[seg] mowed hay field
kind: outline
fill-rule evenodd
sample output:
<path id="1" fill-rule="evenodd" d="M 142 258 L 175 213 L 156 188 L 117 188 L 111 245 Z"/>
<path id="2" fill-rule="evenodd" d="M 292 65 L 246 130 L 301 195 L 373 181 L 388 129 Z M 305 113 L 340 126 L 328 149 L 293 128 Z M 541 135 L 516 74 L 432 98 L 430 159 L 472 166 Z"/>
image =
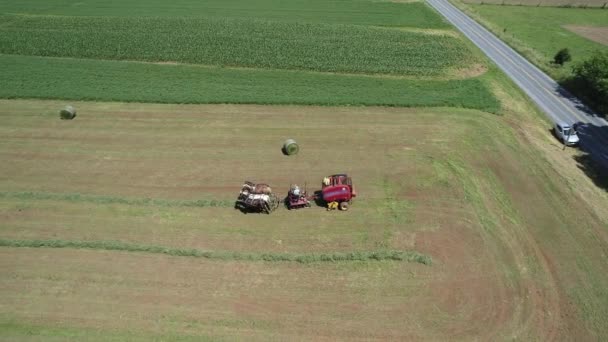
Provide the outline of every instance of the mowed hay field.
<path id="1" fill-rule="evenodd" d="M 202 339 L 295 340 L 376 339 L 500 339 L 545 340 L 604 336 L 607 301 L 605 255 L 605 225 L 583 205 L 544 159 L 499 116 L 465 109 L 425 109 L 217 105 L 164 105 L 73 102 L 79 113 L 75 121 L 60 121 L 55 110 L 62 102 L 4 100 L 0 102 L 0 175 L 0 247 L 1 335 L 8 339 L 84 339 L 93 340 Z M 244 214 L 231 206 L 244 180 L 268 182 L 278 194 L 285 194 L 290 183 L 306 184 L 310 191 L 319 188 L 323 175 L 347 171 L 354 179 L 359 195 L 348 212 L 327 212 L 322 206 L 291 212 L 282 207 L 270 215 Z M 278 255 L 323 255 L 391 251 L 409 252 L 428 257 L 431 262 L 399 260 L 333 261 L 329 259 L 296 262 L 282 261 Z M 295 138 L 302 148 L 297 156 L 285 157 L 280 150 L 285 137 Z M 174 250 L 214 251 L 218 257 L 179 256 Z M 57 246 L 71 242 L 71 248 L 25 248 L 53 240 Z M 129 246 L 138 252 L 115 250 L 118 242 Z M 238 257 L 248 253 L 266 260 L 250 261 Z"/>
<path id="2" fill-rule="evenodd" d="M 381 1 L 177 0 L 171 1 L 31 0 L 0 2 L 0 328 L 1 340 L 350 340 L 602 340 L 608 336 L 608 280 L 606 196 L 572 163 L 570 149 L 563 152 L 519 92 L 467 41 L 422 1 Z M 352 176 L 359 195 L 348 212 L 327 212 L 322 205 L 292 212 L 282 207 L 270 215 L 244 214 L 233 207 L 243 181 L 266 182 L 282 197 L 294 182 L 314 192 L 324 176 L 344 172 Z M 284 156 L 280 150 L 286 138 L 295 138 L 301 149 L 296 156 Z M 69 103 L 78 110 L 75 120 L 59 120 L 58 111 Z"/>

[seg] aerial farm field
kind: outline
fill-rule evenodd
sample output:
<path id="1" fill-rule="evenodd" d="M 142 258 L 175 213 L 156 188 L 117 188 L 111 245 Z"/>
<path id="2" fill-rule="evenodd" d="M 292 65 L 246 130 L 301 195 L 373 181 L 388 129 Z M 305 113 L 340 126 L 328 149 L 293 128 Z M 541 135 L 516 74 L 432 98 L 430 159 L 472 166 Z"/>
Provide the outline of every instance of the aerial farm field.
<path id="1" fill-rule="evenodd" d="M 177 103 L 226 103 L 424 106 L 446 105 L 496 111 L 499 105 L 487 89 L 484 77 L 478 77 L 485 69 L 485 62 L 469 50 L 466 41 L 421 2 L 402 4 L 364 1 L 316 2 L 316 7 L 298 2 L 257 1 L 260 13 L 253 11 L 248 15 L 236 16 L 231 9 L 242 5 L 244 10 L 252 5 L 244 1 L 223 5 L 213 2 L 176 1 L 167 10 L 165 5 L 131 0 L 110 7 L 103 2 L 59 2 L 53 7 L 42 1 L 1 5 L 0 46 L 0 76 L 3 80 L 0 96 L 7 98 L 48 98 Z M 327 13 L 340 12 L 335 19 Z"/>
<path id="2" fill-rule="evenodd" d="M 0 340 L 148 341 L 155 340 L 590 340 L 608 337 L 608 211 L 608 197 L 571 160 L 579 153 L 561 149 L 528 101 L 461 36 L 422 2 L 342 1 L 120 1 L 32 0 L 0 4 L 0 264 Z M 327 211 L 321 203 L 294 212 L 281 207 L 269 215 L 240 212 L 233 204 L 244 180 L 268 183 L 282 197 L 295 182 L 311 191 L 319 189 L 324 176 L 343 172 L 352 176 L 358 194 L 349 211 Z M 300 153 L 287 157 L 279 150 L 286 137 L 298 140 Z M 69 103 L 78 110 L 75 120 L 59 120 L 58 110 Z"/>
<path id="3" fill-rule="evenodd" d="M 510 6 L 493 5 L 487 4 L 470 4 L 468 12 L 473 14 L 479 21 L 483 23 L 502 39 L 522 53 L 529 59 L 547 71 L 555 77 L 566 76 L 570 74 L 572 64 L 588 59 L 596 51 L 608 51 L 608 46 L 603 39 L 608 31 L 608 10 L 604 9 Z M 551 64 L 556 53 L 562 48 L 568 48 L 572 56 L 572 60 L 565 63 L 564 67 L 557 68 Z"/>
<path id="4" fill-rule="evenodd" d="M 535 159 L 538 153 L 519 140 L 500 116 L 463 109 L 425 109 L 216 105 L 160 105 L 75 102 L 82 113 L 75 121 L 59 121 L 54 110 L 61 102 L 4 100 L 2 104 L 2 190 L 0 196 L 2 260 L 2 325 L 7 337 L 48 336 L 105 336 L 105 332 L 124 338 L 152 336 L 205 336 L 212 338 L 292 339 L 381 338 L 399 339 L 498 338 L 547 339 L 568 334 L 587 335 L 583 308 L 596 316 L 587 318 L 590 329 L 604 329 L 598 319 L 606 314 L 604 275 L 605 260 L 593 258 L 607 232 L 588 210 L 570 198 L 571 190 L 564 188 L 555 172 Z M 290 183 L 306 184 L 309 189 L 319 188 L 320 178 L 337 170 L 348 170 L 356 182 L 360 196 L 348 212 L 327 212 L 322 206 L 293 212 L 282 208 L 269 215 L 243 214 L 231 206 L 243 179 L 267 181 L 280 193 L 286 193 Z M 303 148 L 296 157 L 285 157 L 279 150 L 283 136 L 296 137 Z M 380 259 L 327 261 L 350 253 L 377 253 Z M 40 246 L 49 245 L 72 242 L 66 249 L 10 248 L 16 246 Z M 401 251 L 406 258 L 391 260 L 390 254 Z M 192 250 L 216 252 L 212 256 L 196 255 Z M 282 261 L 300 256 L 300 262 Z"/>
<path id="5" fill-rule="evenodd" d="M 534 7 L 552 7 L 575 8 L 606 8 L 608 4 L 605 0 L 466 0 L 462 2 L 473 4 L 483 4 L 504 5 L 509 6 L 513 5 L 517 6 Z"/>

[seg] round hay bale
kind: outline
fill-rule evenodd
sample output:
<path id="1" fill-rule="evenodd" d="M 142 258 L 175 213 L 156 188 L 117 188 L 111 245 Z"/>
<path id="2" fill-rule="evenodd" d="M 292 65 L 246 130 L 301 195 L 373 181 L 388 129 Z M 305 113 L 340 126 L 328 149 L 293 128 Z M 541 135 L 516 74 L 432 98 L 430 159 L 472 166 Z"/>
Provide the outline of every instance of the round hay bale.
<path id="1" fill-rule="evenodd" d="M 284 142 L 283 149 L 284 154 L 289 155 L 294 155 L 298 153 L 299 149 L 299 147 L 295 140 L 291 139 L 288 139 Z"/>
<path id="2" fill-rule="evenodd" d="M 76 116 L 76 110 L 71 106 L 69 105 L 60 111 L 60 118 L 63 120 L 71 120 L 75 118 Z"/>

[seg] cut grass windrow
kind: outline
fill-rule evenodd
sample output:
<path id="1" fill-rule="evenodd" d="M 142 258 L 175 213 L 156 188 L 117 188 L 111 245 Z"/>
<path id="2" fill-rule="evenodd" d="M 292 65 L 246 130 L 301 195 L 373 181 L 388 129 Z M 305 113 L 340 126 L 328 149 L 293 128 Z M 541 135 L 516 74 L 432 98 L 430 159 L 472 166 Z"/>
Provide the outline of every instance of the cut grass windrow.
<path id="1" fill-rule="evenodd" d="M 373 261 L 400 261 L 415 262 L 427 265 L 432 265 L 432 257 L 413 251 L 385 250 L 373 251 L 337 252 L 319 253 L 254 253 L 230 251 L 206 251 L 195 249 L 185 249 L 148 245 L 133 244 L 116 241 L 80 241 L 58 240 L 22 240 L 0 239 L 0 247 L 53 248 L 68 248 L 136 252 L 162 254 L 173 256 L 192 257 L 203 258 L 213 260 L 238 261 L 294 262 L 303 263 L 328 262 Z"/>
<path id="2" fill-rule="evenodd" d="M 85 202 L 99 204 L 120 204 L 127 205 L 150 206 L 175 207 L 230 207 L 234 205 L 234 200 L 211 200 L 207 199 L 189 200 L 177 200 L 150 198 L 130 198 L 106 196 L 93 195 L 73 193 L 55 193 L 33 192 L 0 192 L 0 198 L 24 200 L 48 200 L 74 202 Z"/>

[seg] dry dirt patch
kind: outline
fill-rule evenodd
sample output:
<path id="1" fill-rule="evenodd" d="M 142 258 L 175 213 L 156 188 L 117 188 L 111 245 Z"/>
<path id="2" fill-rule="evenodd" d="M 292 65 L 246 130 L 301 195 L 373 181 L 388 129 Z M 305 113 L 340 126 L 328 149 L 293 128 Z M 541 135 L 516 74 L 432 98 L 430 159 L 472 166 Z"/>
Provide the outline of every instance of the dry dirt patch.
<path id="1" fill-rule="evenodd" d="M 579 26 L 577 25 L 564 25 L 563 27 L 579 35 L 596 42 L 604 45 L 608 46 L 608 27 Z"/>
<path id="2" fill-rule="evenodd" d="M 459 79 L 463 79 L 477 77 L 482 75 L 487 72 L 488 68 L 487 65 L 481 64 L 473 64 L 466 68 L 455 69 L 450 71 L 450 75 L 455 78 Z"/>

